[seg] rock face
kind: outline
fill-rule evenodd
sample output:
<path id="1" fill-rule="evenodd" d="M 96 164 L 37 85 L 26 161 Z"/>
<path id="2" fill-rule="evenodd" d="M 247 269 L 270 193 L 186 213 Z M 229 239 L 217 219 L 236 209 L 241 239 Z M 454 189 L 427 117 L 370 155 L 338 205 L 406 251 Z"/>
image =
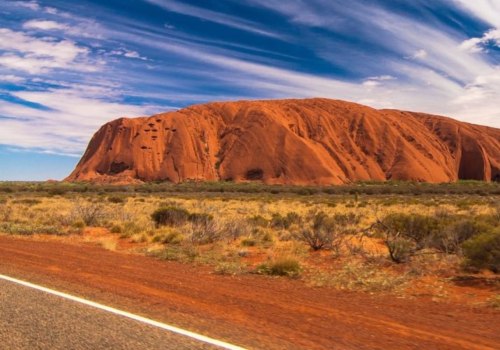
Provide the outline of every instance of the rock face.
<path id="1" fill-rule="evenodd" d="M 500 129 L 474 125 L 439 116 L 393 110 L 379 110 L 353 103 L 326 99 L 246 101 L 197 105 L 177 111 L 132 119 L 122 118 L 107 123 L 97 131 L 76 168 L 66 180 L 73 181 L 117 182 L 162 181 L 180 182 L 195 180 L 261 181 L 272 184 L 340 184 L 363 180 L 408 180 L 428 182 L 448 182 L 460 179 L 500 180 Z"/>

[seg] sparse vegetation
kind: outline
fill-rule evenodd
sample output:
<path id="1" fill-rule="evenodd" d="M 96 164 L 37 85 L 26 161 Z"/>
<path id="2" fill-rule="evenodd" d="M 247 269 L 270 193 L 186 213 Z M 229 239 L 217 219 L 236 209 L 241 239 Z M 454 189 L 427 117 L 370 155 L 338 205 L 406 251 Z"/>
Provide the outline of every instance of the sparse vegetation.
<path id="1" fill-rule="evenodd" d="M 166 207 L 158 209 L 153 212 L 151 216 L 153 220 L 157 226 L 179 226 L 183 224 L 189 219 L 190 213 L 185 209 L 177 207 L 169 206 L 171 207 Z"/>
<path id="2" fill-rule="evenodd" d="M 481 233 L 469 239 L 463 244 L 464 252 L 466 258 L 465 263 L 466 266 L 477 269 L 488 269 L 496 273 L 500 273 L 500 227 L 498 227 Z"/>
<path id="3" fill-rule="evenodd" d="M 300 231 L 299 239 L 301 239 L 305 242 L 315 251 L 322 249 L 331 249 L 338 253 L 346 238 L 347 228 L 347 223 L 345 220 L 345 216 L 337 214 L 333 216 L 328 216 L 323 210 L 318 212 L 309 212 L 307 219 L 308 222 Z"/>
<path id="4" fill-rule="evenodd" d="M 135 186 L 113 186 L 85 184 L 0 183 L 0 230 L 1 234 L 24 235 L 46 234 L 62 236 L 76 234 L 109 250 L 133 249 L 145 252 L 160 259 L 208 265 L 218 274 L 231 275 L 255 272 L 262 274 L 300 278 L 311 285 L 380 292 L 399 292 L 414 281 L 431 276 L 447 278 L 451 275 L 478 273 L 484 270 L 500 273 L 500 217 L 499 184 L 463 182 L 456 184 L 433 185 L 412 183 L 366 183 L 334 187 L 319 187 L 267 186 L 255 183 L 247 184 L 220 183 L 150 184 Z"/>
<path id="5" fill-rule="evenodd" d="M 289 257 L 282 257 L 271 261 L 263 263 L 257 267 L 256 271 L 261 274 L 280 276 L 296 277 L 300 275 L 301 270 L 300 263 L 296 259 Z"/>
<path id="6" fill-rule="evenodd" d="M 74 210 L 76 215 L 88 226 L 94 226 L 98 225 L 100 221 L 104 218 L 105 214 L 105 208 L 103 204 L 95 202 L 83 201 L 79 201 L 74 204 Z"/>

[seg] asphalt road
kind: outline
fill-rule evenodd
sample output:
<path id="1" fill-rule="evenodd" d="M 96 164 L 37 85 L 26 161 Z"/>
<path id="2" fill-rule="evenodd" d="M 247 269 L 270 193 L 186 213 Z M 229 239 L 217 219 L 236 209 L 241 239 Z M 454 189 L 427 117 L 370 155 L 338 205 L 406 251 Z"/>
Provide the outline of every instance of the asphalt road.
<path id="1" fill-rule="evenodd" d="M 57 349 L 134 349 L 216 349 L 216 347 L 148 325 L 52 295 L 8 282 L 0 280 L 0 348 L 12 350 Z"/>

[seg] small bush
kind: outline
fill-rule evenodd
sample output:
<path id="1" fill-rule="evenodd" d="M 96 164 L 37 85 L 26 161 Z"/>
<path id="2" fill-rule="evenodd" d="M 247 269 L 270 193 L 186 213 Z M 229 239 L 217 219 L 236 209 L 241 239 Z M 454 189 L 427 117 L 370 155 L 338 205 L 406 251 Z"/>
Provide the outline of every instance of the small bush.
<path id="1" fill-rule="evenodd" d="M 439 228 L 439 221 L 434 217 L 417 214 L 406 214 L 398 213 L 396 214 L 391 214 L 385 217 L 383 221 L 383 226 L 392 233 L 414 241 L 417 245 L 417 249 L 422 249 L 427 246 L 435 233 Z"/>
<path id="2" fill-rule="evenodd" d="M 354 213 L 351 212 L 346 214 L 342 214 L 336 213 L 333 218 L 336 223 L 343 226 L 354 225 L 358 224 L 360 221 L 360 216 L 359 216 Z"/>
<path id="3" fill-rule="evenodd" d="M 461 254 L 461 245 L 467 240 L 477 235 L 487 229 L 487 225 L 476 220 L 472 219 L 462 219 L 441 229 L 435 236 L 432 242 L 432 246 L 440 251 L 450 254 Z"/>
<path id="4" fill-rule="evenodd" d="M 300 275 L 301 269 L 299 262 L 295 259 L 291 258 L 281 258 L 262 264 L 257 267 L 257 273 L 271 275 L 281 276 L 296 277 Z"/>
<path id="5" fill-rule="evenodd" d="M 410 258 L 415 252 L 415 244 L 413 241 L 403 237 L 394 237 L 394 238 L 386 241 L 387 246 L 391 260 L 397 263 L 401 263 L 408 262 Z"/>
<path id="6" fill-rule="evenodd" d="M 103 205 L 99 203 L 87 202 L 86 203 L 82 202 L 77 202 L 74 207 L 74 212 L 75 210 L 77 216 L 79 216 L 86 226 L 94 226 L 98 225 L 100 221 L 104 218 L 105 214 L 105 209 Z"/>
<path id="7" fill-rule="evenodd" d="M 162 226 L 179 226 L 187 222 L 190 214 L 186 209 L 178 207 L 165 207 L 156 210 L 151 216 L 154 222 L 157 227 Z"/>
<path id="8" fill-rule="evenodd" d="M 215 222 L 211 221 L 206 222 L 195 222 L 191 224 L 189 237 L 193 244 L 204 244 L 213 243 L 221 238 L 221 234 L 219 229 Z"/>
<path id="9" fill-rule="evenodd" d="M 123 198 L 121 197 L 115 196 L 111 196 L 113 197 L 108 197 L 108 202 L 117 204 L 122 203 L 124 203 L 125 202 Z"/>
<path id="10" fill-rule="evenodd" d="M 294 212 L 289 212 L 286 216 L 282 216 L 282 215 L 278 213 L 274 213 L 272 216 L 270 224 L 272 228 L 281 230 L 288 229 L 294 224 L 298 224 L 300 223 L 302 218 L 301 219 L 300 215 Z"/>
<path id="11" fill-rule="evenodd" d="M 86 223 L 81 220 L 78 220 L 71 223 L 71 227 L 72 227 L 76 229 L 80 230 L 84 229 L 86 225 L 84 224 Z"/>
<path id="12" fill-rule="evenodd" d="M 222 236 L 230 240 L 234 241 L 241 237 L 249 232 L 248 224 L 244 221 L 237 219 L 232 219 L 234 220 L 227 221 L 222 224 L 220 230 Z"/>
<path id="13" fill-rule="evenodd" d="M 171 229 L 169 230 L 164 232 L 160 232 L 156 234 L 153 238 L 153 242 L 156 242 L 164 244 L 168 244 L 177 245 L 181 243 L 184 239 L 184 235 L 175 229 Z"/>
<path id="14" fill-rule="evenodd" d="M 161 259 L 166 260 L 178 261 L 185 262 L 194 262 L 200 255 L 199 251 L 191 245 L 181 245 L 177 246 L 166 246 L 166 248 L 159 252 L 156 252 L 154 255 Z"/>
<path id="15" fill-rule="evenodd" d="M 264 227 L 262 228 L 268 227 L 269 223 L 269 221 L 262 216 L 260 215 L 256 215 L 248 219 L 248 221 L 252 226 L 257 227 Z"/>
<path id="16" fill-rule="evenodd" d="M 239 263 L 233 262 L 219 262 L 214 268 L 214 272 L 215 274 L 224 275 L 228 275 L 232 276 L 244 273 L 246 272 L 246 267 L 243 265 Z"/>
<path id="17" fill-rule="evenodd" d="M 213 221 L 213 217 L 211 214 L 203 213 L 190 213 L 187 220 L 195 224 L 202 224 L 206 225 L 210 222 Z"/>
<path id="18" fill-rule="evenodd" d="M 67 191 L 61 188 L 52 188 L 54 189 L 49 189 L 47 192 L 49 196 L 60 196 L 65 194 L 66 192 Z"/>
<path id="19" fill-rule="evenodd" d="M 121 226 L 119 225 L 113 225 L 110 230 L 110 233 L 117 234 L 122 233 L 123 230 Z"/>
<path id="20" fill-rule="evenodd" d="M 346 228 L 339 224 L 336 217 L 331 217 L 321 211 L 319 212 L 311 212 L 309 215 L 309 226 L 304 227 L 300 232 L 298 238 L 306 243 L 315 251 L 323 249 L 332 249 L 338 253 L 343 242 L 344 242 L 346 235 Z"/>
<path id="21" fill-rule="evenodd" d="M 241 241 L 241 245 L 247 247 L 255 246 L 256 244 L 256 240 L 251 238 L 246 238 Z"/>
<path id="22" fill-rule="evenodd" d="M 482 233 L 468 240 L 463 244 L 463 248 L 465 259 L 465 265 L 470 268 L 477 269 L 488 269 L 496 273 L 500 273 L 500 229 L 496 228 L 497 229 Z"/>
<path id="23" fill-rule="evenodd" d="M 273 234 L 269 230 L 266 230 L 262 231 L 259 237 L 261 241 L 265 243 L 269 243 L 274 242 L 275 239 Z"/>
<path id="24" fill-rule="evenodd" d="M 0 221 L 4 221 L 5 222 L 10 221 L 13 212 L 13 208 L 10 205 L 6 204 L 0 204 Z"/>
<path id="25" fill-rule="evenodd" d="M 143 231 L 143 227 L 139 226 L 136 222 L 132 221 L 127 221 L 123 223 L 123 231 L 121 235 L 121 238 L 127 238 L 137 234 Z"/>
<path id="26" fill-rule="evenodd" d="M 499 222 L 494 215 L 481 215 L 473 217 L 468 217 L 461 215 L 454 215 L 444 210 L 436 210 L 435 216 L 428 216 L 413 214 L 391 214 L 387 216 L 379 223 L 386 237 L 385 242 L 389 250 L 392 260 L 399 263 L 408 261 L 410 257 L 418 251 L 425 249 L 430 249 L 449 254 L 462 255 L 462 246 L 464 242 L 475 237 L 484 232 L 488 232 L 497 227 Z"/>

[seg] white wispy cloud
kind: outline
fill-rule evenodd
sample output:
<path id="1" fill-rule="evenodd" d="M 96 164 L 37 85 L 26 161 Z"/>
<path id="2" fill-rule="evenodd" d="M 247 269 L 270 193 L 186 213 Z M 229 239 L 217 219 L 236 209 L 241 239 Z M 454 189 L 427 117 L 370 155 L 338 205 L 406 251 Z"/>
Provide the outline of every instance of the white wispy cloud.
<path id="1" fill-rule="evenodd" d="M 269 30 L 261 29 L 262 25 L 251 21 L 219 12 L 191 5 L 174 0 L 145 0 L 148 2 L 163 8 L 169 11 L 211 22 L 244 31 L 256 34 L 270 37 L 278 39 L 284 39 L 285 35 L 273 32 Z"/>
<path id="2" fill-rule="evenodd" d="M 479 38 L 474 38 L 468 39 L 464 41 L 460 44 L 460 48 L 473 53 L 482 52 L 486 50 L 487 45 L 493 45 L 500 48 L 500 29 L 492 29 L 486 32 L 485 32 L 483 36 Z"/>
<path id="3" fill-rule="evenodd" d="M 99 68 L 95 64 L 91 64 L 88 59 L 89 49 L 78 45 L 74 42 L 70 40 L 58 40 L 54 38 L 46 37 L 40 38 L 5 28 L 0 28 L 0 50 L 5 51 L 0 57 L 0 66 L 15 70 L 25 71 L 30 74 L 37 74 L 47 72 L 53 69 L 67 69 L 83 71 L 95 71 Z"/>
<path id="4" fill-rule="evenodd" d="M 478 18 L 496 28 L 500 28 L 500 2 L 495 0 L 452 0 L 457 4 L 464 9 L 468 11 Z"/>
<path id="5" fill-rule="evenodd" d="M 76 85 L 70 88 L 56 89 L 50 89 L 42 91 L 21 91 L 11 93 L 15 97 L 44 107 L 44 109 L 34 108 L 4 101 L 0 105 L 0 121 L 0 143 L 23 148 L 37 148 L 70 155 L 79 155 L 88 143 L 89 136 L 107 121 L 121 117 L 131 117 L 150 114 L 162 110 L 157 106 L 142 106 L 132 105 L 118 101 L 110 101 L 103 96 L 113 96 L 113 89 L 100 86 Z"/>
<path id="6" fill-rule="evenodd" d="M 419 49 L 413 54 L 412 58 L 415 59 L 421 59 L 423 60 L 427 58 L 428 56 L 428 55 L 427 51 L 423 49 Z"/>
<path id="7" fill-rule="evenodd" d="M 37 1 L 31 0 L 33 1 L 16 1 L 15 3 L 17 6 L 27 8 L 33 11 L 38 11 L 40 8 L 40 6 Z"/>
<path id="8" fill-rule="evenodd" d="M 144 56 L 142 56 L 136 51 L 123 48 L 119 49 L 110 51 L 109 54 L 112 55 L 119 56 L 123 56 L 129 58 L 138 59 L 146 61 L 148 60 L 148 58 Z"/>
<path id="9" fill-rule="evenodd" d="M 66 30 L 68 29 L 68 25 L 49 20 L 29 20 L 23 24 L 23 28 L 28 29 L 47 30 L 45 31 L 56 30 Z"/>
<path id="10" fill-rule="evenodd" d="M 16 83 L 20 83 L 26 80 L 25 79 L 25 78 L 18 76 L 10 74 L 0 74 L 0 83 L 3 82 Z"/>

